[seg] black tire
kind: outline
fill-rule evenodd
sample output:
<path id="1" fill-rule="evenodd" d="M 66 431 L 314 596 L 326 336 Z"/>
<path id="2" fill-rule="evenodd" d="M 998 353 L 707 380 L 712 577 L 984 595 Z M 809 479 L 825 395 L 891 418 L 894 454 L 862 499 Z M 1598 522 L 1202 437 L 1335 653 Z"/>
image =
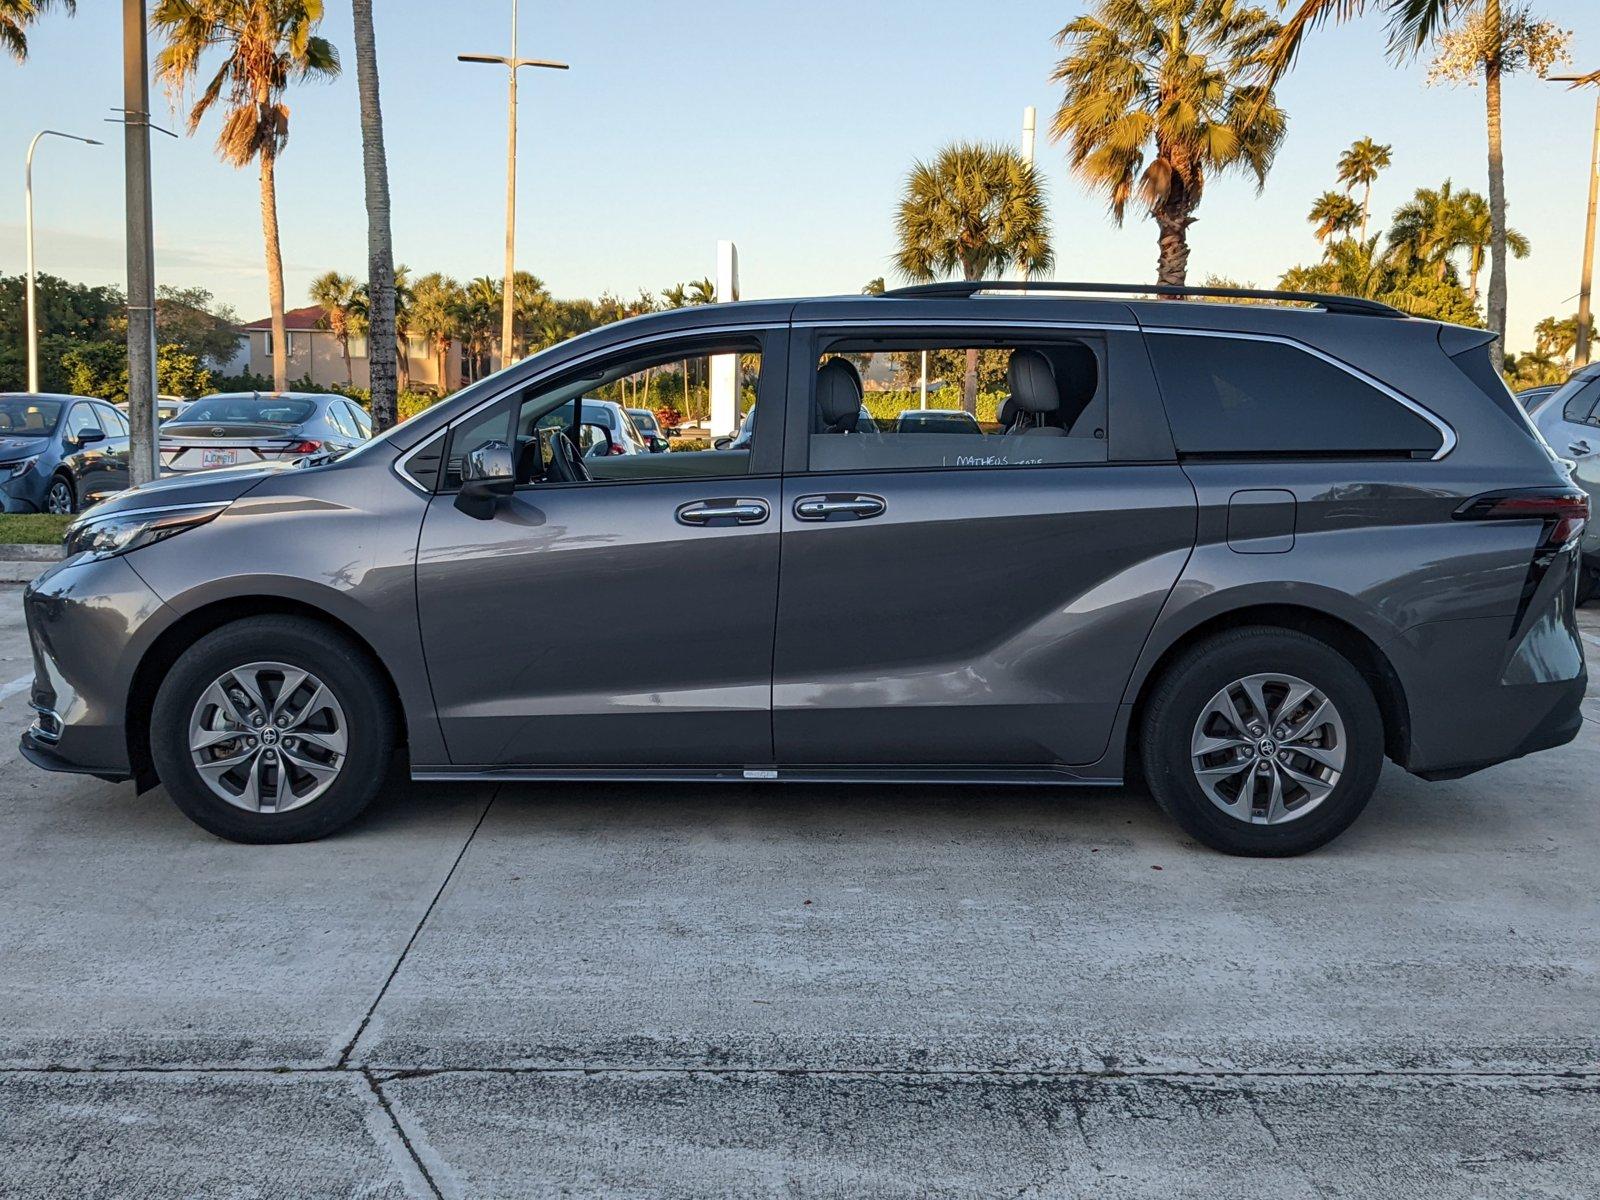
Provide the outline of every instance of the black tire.
<path id="1" fill-rule="evenodd" d="M 367 654 L 349 639 L 315 620 L 284 615 L 239 619 L 199 639 L 178 661 L 159 688 L 151 717 L 151 754 L 158 776 L 179 808 L 196 823 L 217 836 L 237 842 L 264 844 L 317 840 L 347 825 L 367 807 L 382 785 L 394 751 L 396 715 L 387 685 Z M 281 813 L 252 811 L 236 806 L 214 793 L 196 770 L 189 751 L 189 722 L 204 691 L 227 670 L 259 661 L 280 662 L 312 672 L 335 695 L 347 721 L 347 745 L 342 769 L 325 791 L 303 805 Z"/>
<path id="2" fill-rule="evenodd" d="M 1576 603 L 1581 606 L 1591 601 L 1600 587 L 1600 567 L 1581 562 L 1578 573 Z"/>
<path id="3" fill-rule="evenodd" d="M 1230 854 L 1265 857 L 1296 856 L 1324 845 L 1348 827 L 1367 805 L 1376 787 L 1383 761 L 1384 735 L 1382 717 L 1370 686 L 1350 661 L 1322 641 L 1302 633 L 1275 627 L 1249 627 L 1223 632 L 1192 647 L 1160 677 L 1148 699 L 1141 727 L 1141 759 L 1149 788 L 1160 807 L 1189 834 L 1208 847 Z M 1196 724 L 1211 699 L 1231 683 L 1256 673 L 1283 672 L 1318 687 L 1337 710 L 1345 728 L 1345 767 L 1332 791 L 1305 815 L 1277 824 L 1251 824 L 1222 810 L 1208 796 L 1195 776 L 1189 749 Z"/>
<path id="4" fill-rule="evenodd" d="M 47 491 L 44 507 L 45 511 L 65 515 L 78 513 L 78 500 L 75 487 L 70 477 L 64 474 L 58 474 L 52 478 Z M 52 506 L 52 494 L 61 489 L 65 497 L 64 507 L 59 508 Z"/>

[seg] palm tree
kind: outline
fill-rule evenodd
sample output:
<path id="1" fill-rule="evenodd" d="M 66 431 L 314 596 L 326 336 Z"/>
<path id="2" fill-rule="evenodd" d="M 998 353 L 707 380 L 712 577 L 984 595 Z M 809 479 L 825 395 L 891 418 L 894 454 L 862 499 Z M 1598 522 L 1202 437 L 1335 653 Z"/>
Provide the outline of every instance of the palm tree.
<path id="1" fill-rule="evenodd" d="M 28 49 L 26 30 L 42 13 L 52 7 L 56 0 L 0 0 L 0 43 L 19 64 L 26 61 Z M 68 16 L 75 15 L 75 0 L 59 0 Z"/>
<path id="2" fill-rule="evenodd" d="M 395 311 L 395 284 L 389 192 L 371 0 L 352 0 L 368 241 L 367 321 L 369 326 L 369 407 L 376 432 L 395 425 L 398 415 L 398 354 L 373 353 L 371 348 L 397 345 Z"/>
<path id="3" fill-rule="evenodd" d="M 1460 195 L 1461 244 L 1468 253 L 1469 293 L 1475 305 L 1479 299 L 1478 280 L 1484 264 L 1486 252 L 1491 248 L 1493 241 L 1493 225 L 1490 205 L 1482 195 L 1468 190 Z M 1526 258 L 1531 251 L 1531 243 L 1523 233 L 1508 227 L 1505 231 L 1506 248 L 1512 256 L 1518 259 Z"/>
<path id="4" fill-rule="evenodd" d="M 1501 0 L 1301 0 L 1263 60 L 1262 82 L 1273 84 L 1291 67 L 1307 34 L 1328 20 L 1343 21 L 1363 14 L 1370 8 L 1388 16 L 1388 52 L 1393 59 L 1409 62 L 1430 45 L 1443 44 L 1450 53 L 1436 67 L 1436 75 L 1460 80 L 1481 75 L 1485 86 L 1491 238 L 1487 312 L 1489 328 L 1498 336 L 1490 351 L 1496 370 L 1503 362 L 1507 299 L 1506 262 L 1508 250 L 1502 122 L 1502 81 L 1505 74 L 1530 67 L 1542 75 L 1554 59 L 1564 53 L 1564 35 L 1548 23 L 1533 21 L 1524 10 L 1506 7 Z"/>
<path id="5" fill-rule="evenodd" d="M 1372 214 L 1372 185 L 1378 181 L 1378 174 L 1393 162 L 1394 147 L 1377 143 L 1368 137 L 1364 137 L 1339 156 L 1339 182 L 1343 184 L 1346 196 L 1360 187 L 1361 191 L 1361 241 L 1367 241 L 1367 220 Z"/>
<path id="6" fill-rule="evenodd" d="M 409 328 L 427 339 L 437 361 L 437 377 L 441 394 L 450 390 L 447 379 L 450 342 L 461 334 L 463 289 L 456 281 L 435 271 L 420 278 L 412 290 L 412 301 L 409 311 Z"/>
<path id="7" fill-rule="evenodd" d="M 1418 188 L 1412 199 L 1396 210 L 1388 235 L 1388 254 L 1392 262 L 1412 268 L 1431 267 L 1439 279 L 1446 279 L 1451 265 L 1451 256 L 1464 245 L 1462 194 L 1457 192 L 1448 178 L 1438 189 Z"/>
<path id="8" fill-rule="evenodd" d="M 322 0 L 158 0 L 150 21 L 167 42 L 156 57 L 156 75 L 176 99 L 196 79 L 202 58 L 212 47 L 223 51 L 223 60 L 190 109 L 187 125 L 192 136 L 207 112 L 222 99 L 226 112 L 215 148 L 223 161 L 239 168 L 253 161 L 258 164 L 273 340 L 274 387 L 282 391 L 287 385 L 282 259 L 278 231 L 275 167 L 289 136 L 289 110 L 282 97 L 291 81 L 332 78 L 340 72 L 338 54 L 330 42 L 314 34 L 324 12 Z"/>
<path id="9" fill-rule="evenodd" d="M 1067 23 L 1055 40 L 1070 51 L 1055 67 L 1051 81 L 1065 85 L 1065 95 L 1052 121 L 1052 139 L 1070 139 L 1072 169 L 1090 187 L 1109 193 L 1111 214 L 1119 224 L 1136 192 L 1159 227 L 1158 282 L 1174 286 L 1185 283 L 1188 258 L 1187 229 L 1194 221 L 1208 175 L 1235 170 L 1252 174 L 1260 187 L 1285 133 L 1286 118 L 1268 88 L 1252 81 L 1262 52 L 1279 35 L 1279 24 L 1260 6 L 1214 0 L 1096 0 L 1090 13 Z"/>
<path id="10" fill-rule="evenodd" d="M 716 292 L 715 285 L 709 277 L 704 277 L 689 283 L 686 295 L 686 302 L 690 305 L 704 305 L 716 302 Z"/>
<path id="11" fill-rule="evenodd" d="M 1361 211 L 1347 194 L 1335 191 L 1326 191 L 1314 202 L 1307 219 L 1315 225 L 1315 237 L 1326 245 L 1336 235 L 1348 236 L 1361 218 Z M 1364 231 L 1360 240 L 1365 241 Z"/>
<path id="12" fill-rule="evenodd" d="M 357 331 L 362 320 L 356 313 L 356 281 L 351 277 L 335 271 L 328 271 L 314 279 L 309 290 L 309 298 L 323 310 L 322 325 L 333 333 L 340 346 L 347 374 L 347 383 L 353 386 L 353 371 L 349 348 L 349 338 Z"/>
<path id="13" fill-rule="evenodd" d="M 1005 147 L 975 143 L 953 143 L 943 147 L 932 162 L 916 161 L 907 179 L 897 215 L 898 250 L 893 261 L 898 272 L 914 282 L 929 282 L 957 271 L 969 282 L 999 275 L 1014 264 L 1027 278 L 1050 270 L 1054 263 L 1048 215 L 1039 173 L 1015 151 Z M 968 350 L 963 406 L 976 414 L 977 351 Z"/>
<path id="14" fill-rule="evenodd" d="M 861 288 L 861 293 L 867 295 L 882 295 L 886 290 L 886 282 L 884 277 L 880 276 L 871 280 Z"/>

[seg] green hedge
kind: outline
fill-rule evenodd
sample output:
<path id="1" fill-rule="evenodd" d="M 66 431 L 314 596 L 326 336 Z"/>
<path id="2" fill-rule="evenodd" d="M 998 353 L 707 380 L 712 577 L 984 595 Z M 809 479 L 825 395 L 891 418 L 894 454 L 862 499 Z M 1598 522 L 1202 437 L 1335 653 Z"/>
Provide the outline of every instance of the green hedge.
<path id="1" fill-rule="evenodd" d="M 913 388 L 865 392 L 863 401 L 868 413 L 878 422 L 892 421 L 902 411 L 919 409 L 920 405 L 920 390 Z M 999 405 L 1007 398 L 1008 393 L 1001 391 L 979 391 L 977 398 L 977 416 L 980 423 L 991 424 L 997 422 Z M 961 408 L 962 394 L 960 387 L 952 385 L 928 393 L 928 409 L 933 410 L 952 410 Z"/>

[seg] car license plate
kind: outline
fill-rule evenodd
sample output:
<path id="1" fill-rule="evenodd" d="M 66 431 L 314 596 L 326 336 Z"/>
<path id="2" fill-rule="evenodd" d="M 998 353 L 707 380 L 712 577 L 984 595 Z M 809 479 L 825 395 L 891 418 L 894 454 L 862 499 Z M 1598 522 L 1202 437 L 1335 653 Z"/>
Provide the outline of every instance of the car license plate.
<path id="1" fill-rule="evenodd" d="M 201 467 L 227 466 L 236 465 L 238 460 L 238 451 L 234 449 L 204 449 L 201 455 Z"/>

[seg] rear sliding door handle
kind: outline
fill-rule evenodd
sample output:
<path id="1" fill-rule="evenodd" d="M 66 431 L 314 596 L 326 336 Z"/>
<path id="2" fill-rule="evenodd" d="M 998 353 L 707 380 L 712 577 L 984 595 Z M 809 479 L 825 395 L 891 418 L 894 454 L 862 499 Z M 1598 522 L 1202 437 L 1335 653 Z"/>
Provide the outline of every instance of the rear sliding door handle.
<path id="1" fill-rule="evenodd" d="M 885 510 L 885 501 L 880 496 L 861 494 L 829 494 L 803 496 L 796 500 L 793 511 L 797 519 L 809 521 L 852 520 L 868 519 L 882 514 Z"/>
<path id="2" fill-rule="evenodd" d="M 717 526 L 758 524 L 767 520 L 770 510 L 766 502 L 755 498 L 708 499 L 683 505 L 676 510 L 676 518 L 679 523 L 694 526 Z"/>

